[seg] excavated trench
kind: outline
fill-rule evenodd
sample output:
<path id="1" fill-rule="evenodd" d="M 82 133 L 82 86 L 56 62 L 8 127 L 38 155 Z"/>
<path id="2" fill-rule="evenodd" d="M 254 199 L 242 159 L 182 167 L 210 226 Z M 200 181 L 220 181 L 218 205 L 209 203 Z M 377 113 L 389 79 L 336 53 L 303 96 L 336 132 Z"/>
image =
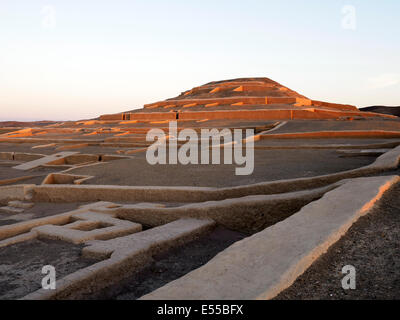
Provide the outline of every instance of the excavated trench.
<path id="1" fill-rule="evenodd" d="M 153 261 L 148 265 L 132 276 L 103 290 L 97 294 L 90 297 L 90 299 L 103 299 L 132 300 L 137 299 L 146 294 L 151 292 L 205 264 L 220 252 L 236 242 L 245 238 L 246 234 L 234 231 L 219 226 L 207 234 L 202 236 L 195 240 L 179 247 L 172 249 L 164 253 L 153 256 Z"/>

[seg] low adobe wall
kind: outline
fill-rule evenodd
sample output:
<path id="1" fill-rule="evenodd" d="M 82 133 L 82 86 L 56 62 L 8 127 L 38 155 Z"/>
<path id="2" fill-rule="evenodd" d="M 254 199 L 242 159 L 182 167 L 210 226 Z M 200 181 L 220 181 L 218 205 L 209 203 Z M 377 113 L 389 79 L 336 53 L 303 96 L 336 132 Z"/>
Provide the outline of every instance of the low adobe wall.
<path id="1" fill-rule="evenodd" d="M 123 113 L 119 114 L 110 114 L 102 115 L 100 116 L 100 120 L 125 120 L 124 115 Z"/>
<path id="2" fill-rule="evenodd" d="M 0 152 L 0 160 L 20 161 L 31 161 L 47 156 L 44 154 L 35 154 L 29 153 L 11 152 Z"/>
<path id="3" fill-rule="evenodd" d="M 188 112 L 183 112 L 179 113 L 179 119 L 186 120 L 196 120 L 207 119 L 211 120 L 218 119 L 225 119 L 262 120 L 271 119 L 278 120 L 291 119 L 292 114 L 290 110 L 229 110 L 225 111 L 210 111 Z"/>
<path id="4" fill-rule="evenodd" d="M 210 219 L 229 229 L 247 233 L 253 233 L 258 232 L 286 218 L 299 210 L 305 205 L 321 197 L 325 193 L 341 185 L 341 182 L 324 187 L 310 190 L 270 195 L 255 195 L 228 199 L 217 201 L 210 201 L 188 204 L 176 207 L 169 207 L 163 208 L 152 206 L 145 207 L 144 205 L 124 205 L 116 208 L 106 209 L 100 211 L 109 214 L 115 214 L 116 217 L 154 227 L 183 218 Z"/>
<path id="5" fill-rule="evenodd" d="M 397 119 L 398 117 L 392 115 L 380 114 L 372 112 L 356 111 L 342 111 L 332 110 L 320 109 L 316 108 L 312 111 L 318 114 L 318 118 L 322 118 L 326 117 L 328 119 L 344 117 L 369 117 L 367 118 L 375 117 Z"/>
<path id="6" fill-rule="evenodd" d="M 299 138 L 303 139 L 310 138 L 400 138 L 400 131 L 394 131 L 372 130 L 354 130 L 352 131 L 327 131 L 305 132 L 283 133 L 278 133 L 264 134 L 259 136 L 261 140 L 270 139 L 288 139 Z"/>
<path id="7" fill-rule="evenodd" d="M 177 116 L 175 112 L 153 112 L 151 113 L 130 113 L 129 116 L 130 120 L 176 120 Z"/>
<path id="8" fill-rule="evenodd" d="M 359 116 L 364 117 L 385 117 L 385 115 L 381 115 L 373 113 L 355 112 L 333 111 L 310 108 L 308 109 L 269 109 L 247 110 L 235 110 L 213 111 L 183 112 L 179 112 L 179 119 L 185 120 L 216 119 L 230 119 L 253 120 L 280 120 L 303 119 L 314 119 L 318 120 L 323 119 L 337 119 L 343 117 Z M 390 118 L 391 116 L 386 117 Z"/>
<path id="9" fill-rule="evenodd" d="M 292 104 L 298 102 L 296 97 L 266 97 L 265 100 L 266 100 L 266 104 Z M 300 103 L 300 100 L 299 101 Z"/>
<path id="10" fill-rule="evenodd" d="M 14 152 L 0 152 L 0 160 L 10 160 L 10 161 L 14 160 Z"/>
<path id="11" fill-rule="evenodd" d="M 169 105 L 181 106 L 188 105 L 202 105 L 218 103 L 220 105 L 230 105 L 234 104 L 241 103 L 249 105 L 257 105 L 280 104 L 288 104 L 301 103 L 305 105 L 310 105 L 312 104 L 311 100 L 305 98 L 287 97 L 269 97 L 247 96 L 233 96 L 235 97 L 213 98 L 187 99 L 167 100 L 145 105 L 144 108 L 152 108 L 163 107 Z M 242 91 L 241 89 L 236 91 Z"/>
<path id="12" fill-rule="evenodd" d="M 32 188 L 36 185 L 14 185 L 10 186 L 0 186 L 0 204 L 4 205 L 13 200 L 24 200 L 28 198 L 32 190 Z"/>
<path id="13" fill-rule="evenodd" d="M 191 104 L 204 105 L 214 103 L 218 103 L 221 105 L 229 105 L 241 102 L 245 104 L 267 104 L 267 97 L 255 97 L 241 96 L 243 97 L 238 97 L 216 98 L 194 99 L 184 99 L 170 100 L 160 101 L 155 103 L 144 105 L 144 108 L 148 108 L 163 107 L 167 105 L 172 105 L 181 106 Z"/>
<path id="14" fill-rule="evenodd" d="M 266 84 L 234 84 L 230 86 L 231 87 L 226 86 L 227 89 L 233 89 L 233 91 L 240 92 L 253 91 L 257 92 L 271 90 L 271 88 L 275 87 L 276 85 L 268 83 L 264 83 Z"/>
<path id="15" fill-rule="evenodd" d="M 311 100 L 312 105 L 314 106 L 329 107 L 327 108 L 339 109 L 345 111 L 358 111 L 358 110 L 355 106 L 344 104 L 339 104 L 331 103 L 315 100 Z"/>

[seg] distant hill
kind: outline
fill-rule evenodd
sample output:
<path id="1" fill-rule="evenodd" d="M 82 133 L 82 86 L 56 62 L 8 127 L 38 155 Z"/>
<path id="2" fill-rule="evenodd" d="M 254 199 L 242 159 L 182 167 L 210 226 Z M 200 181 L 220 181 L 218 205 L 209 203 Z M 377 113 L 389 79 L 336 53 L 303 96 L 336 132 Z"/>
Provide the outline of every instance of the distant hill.
<path id="1" fill-rule="evenodd" d="M 52 121 L 37 121 L 29 122 L 11 121 L 2 121 L 4 122 L 0 122 L 0 127 L 36 127 L 45 126 L 57 123 L 58 122 Z"/>
<path id="2" fill-rule="evenodd" d="M 400 106 L 389 107 L 387 106 L 370 106 L 368 107 L 361 108 L 358 110 L 362 111 L 379 113 L 384 114 L 392 115 L 400 117 Z"/>

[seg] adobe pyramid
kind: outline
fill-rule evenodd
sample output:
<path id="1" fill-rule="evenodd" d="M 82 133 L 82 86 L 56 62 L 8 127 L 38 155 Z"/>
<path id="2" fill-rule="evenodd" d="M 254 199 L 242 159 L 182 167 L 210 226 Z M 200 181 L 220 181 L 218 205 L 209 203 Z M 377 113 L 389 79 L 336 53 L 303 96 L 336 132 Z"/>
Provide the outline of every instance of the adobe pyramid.
<path id="1" fill-rule="evenodd" d="M 100 116 L 102 120 L 172 120 L 176 119 L 185 120 L 220 119 L 266 120 L 317 119 L 344 119 L 358 117 L 382 117 L 382 115 L 368 112 L 361 112 L 354 106 L 346 104 L 338 104 L 312 100 L 268 78 L 239 78 L 237 79 L 211 82 L 201 86 L 183 92 L 177 97 L 144 105 L 145 108 L 117 114 Z"/>

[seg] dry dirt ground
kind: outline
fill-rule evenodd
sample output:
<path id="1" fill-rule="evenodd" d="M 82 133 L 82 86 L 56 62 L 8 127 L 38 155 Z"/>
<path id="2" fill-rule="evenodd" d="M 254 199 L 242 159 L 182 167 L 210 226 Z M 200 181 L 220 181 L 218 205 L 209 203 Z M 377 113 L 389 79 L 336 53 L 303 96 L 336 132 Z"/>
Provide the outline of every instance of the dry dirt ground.
<path id="1" fill-rule="evenodd" d="M 94 263 L 94 260 L 86 259 L 80 257 L 81 251 L 83 246 L 71 244 L 67 242 L 43 239 L 34 239 L 0 249 L 0 300 L 9 299 L 18 299 L 40 288 L 42 280 L 45 276 L 42 272 L 42 267 L 46 265 L 51 265 L 55 267 L 56 271 L 56 277 L 59 279 L 82 268 L 86 267 Z"/>
<path id="2" fill-rule="evenodd" d="M 35 205 L 31 208 L 24 210 L 24 212 L 19 214 L 0 213 L 0 226 L 12 224 L 27 220 L 40 218 L 70 211 L 77 209 L 78 207 L 88 203 L 35 203 Z"/>

